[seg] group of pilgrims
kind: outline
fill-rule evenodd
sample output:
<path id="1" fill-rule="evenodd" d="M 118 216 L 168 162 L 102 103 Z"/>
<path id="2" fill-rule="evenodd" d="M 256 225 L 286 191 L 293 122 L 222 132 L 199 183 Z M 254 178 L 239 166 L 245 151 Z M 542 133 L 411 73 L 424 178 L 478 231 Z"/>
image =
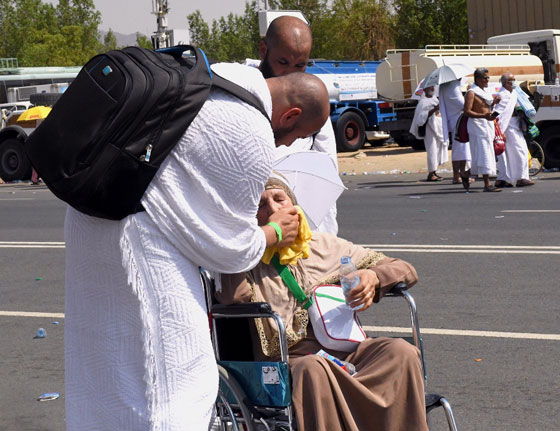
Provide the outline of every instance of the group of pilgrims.
<path id="1" fill-rule="evenodd" d="M 435 86 L 424 88 L 416 108 L 410 131 L 416 138 L 424 140 L 427 155 L 428 173 L 427 181 L 443 181 L 442 177 L 437 174 L 438 167 L 448 162 L 448 148 L 451 142 L 451 155 L 453 171 L 453 184 L 462 184 L 467 192 L 477 176 L 481 175 L 484 182 L 483 192 L 500 192 L 505 187 L 523 187 L 535 184 L 529 177 L 529 153 L 523 129 L 524 115 L 518 100 L 518 94 L 515 90 L 515 76 L 509 72 L 502 75 L 500 79 L 501 86 L 497 92 L 488 87 L 490 77 L 487 68 L 481 67 L 474 71 L 474 82 L 468 87 L 465 77 Z M 457 129 L 461 115 L 467 117 L 468 143 L 458 139 Z M 493 144 L 497 134 L 505 137 L 505 151 L 497 156 Z M 491 184 L 490 177 L 496 177 L 495 183 Z M 466 95 L 461 90 L 467 85 Z"/>

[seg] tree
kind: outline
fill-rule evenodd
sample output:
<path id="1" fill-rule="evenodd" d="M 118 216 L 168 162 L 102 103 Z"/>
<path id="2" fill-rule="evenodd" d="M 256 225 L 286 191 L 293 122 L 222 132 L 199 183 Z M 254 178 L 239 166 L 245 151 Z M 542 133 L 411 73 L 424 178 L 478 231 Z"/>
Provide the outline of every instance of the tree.
<path id="1" fill-rule="evenodd" d="M 149 38 L 145 35 L 138 32 L 136 34 L 136 46 L 143 48 L 149 49 L 153 49 L 153 46 L 150 38 Z"/>
<path id="2" fill-rule="evenodd" d="M 260 39 L 258 28 L 257 6 L 256 1 L 246 2 L 245 12 L 241 16 L 230 13 L 227 17 L 223 17 L 218 20 L 213 20 L 211 27 L 204 21 L 198 10 L 187 16 L 192 43 L 202 49 L 213 59 L 217 61 L 241 61 L 249 57 L 254 58 L 258 56 L 258 43 Z"/>
<path id="3" fill-rule="evenodd" d="M 117 40 L 115 35 L 111 28 L 106 34 L 105 34 L 103 42 L 103 51 L 107 52 L 108 51 L 117 49 Z"/>
<path id="4" fill-rule="evenodd" d="M 421 48 L 429 44 L 468 44 L 468 29 L 466 0 L 394 0 L 395 13 L 394 30 L 396 37 L 397 48 Z"/>
<path id="5" fill-rule="evenodd" d="M 330 11 L 314 22 L 312 26 L 313 38 L 313 45 L 312 58 L 325 58 L 341 60 L 370 60 L 384 57 L 386 49 L 394 47 L 394 37 L 392 33 L 392 26 L 393 18 L 389 9 L 387 0 L 335 0 Z"/>

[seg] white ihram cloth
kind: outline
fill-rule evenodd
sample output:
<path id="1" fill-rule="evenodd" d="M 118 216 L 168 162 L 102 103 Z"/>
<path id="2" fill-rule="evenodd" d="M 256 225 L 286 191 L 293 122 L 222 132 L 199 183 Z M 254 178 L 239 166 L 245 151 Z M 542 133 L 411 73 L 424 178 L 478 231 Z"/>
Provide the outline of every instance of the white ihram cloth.
<path id="1" fill-rule="evenodd" d="M 325 123 L 316 135 L 309 137 L 296 139 L 290 146 L 277 146 L 275 153 L 275 159 L 277 160 L 288 154 L 299 151 L 313 150 L 326 153 L 332 158 L 338 170 L 337 149 L 336 140 L 331 120 L 329 116 Z M 337 214 L 336 202 L 329 210 L 321 223 L 317 227 L 313 232 L 323 232 L 337 235 L 338 231 Z M 260 67 L 260 60 L 252 59 L 247 58 L 243 64 L 256 68 Z"/>
<path id="2" fill-rule="evenodd" d="M 522 179 L 529 180 L 528 149 L 523 132 L 520 127 L 520 121 L 519 117 L 513 115 L 517 102 L 517 94 L 502 87 L 498 94 L 501 98 L 500 103 L 495 107 L 495 111 L 499 112 L 498 122 L 501 129 L 505 134 L 506 138 L 506 145 L 505 150 L 502 154 L 498 156 L 497 168 L 498 172 L 497 179 L 503 181 L 513 184 Z"/>
<path id="3" fill-rule="evenodd" d="M 483 118 L 469 118 L 467 124 L 470 142 L 471 156 L 471 172 L 475 175 L 496 175 L 496 163 L 493 142 L 495 134 L 495 130 L 493 121 L 489 121 Z M 490 106 L 493 100 L 492 96 L 481 88 L 474 84 L 468 91 L 473 91 L 476 95 L 480 97 Z"/>
<path id="4" fill-rule="evenodd" d="M 164 162 L 142 198 L 145 211 L 118 221 L 101 220 L 68 208 L 65 226 L 66 250 L 66 319 L 65 324 L 66 398 L 67 430 L 207 430 L 217 393 L 218 377 L 210 336 L 203 290 L 199 275 L 198 265 L 215 272 L 234 273 L 247 271 L 258 263 L 265 250 L 266 238 L 255 217 L 261 192 L 271 172 L 274 149 L 274 137 L 269 122 L 260 112 L 216 88 L 211 94 L 195 119 Z M 212 67 L 216 72 L 246 88 L 261 100 L 269 116 L 273 109 L 267 83 L 259 72 L 241 65 L 217 64 Z"/>
<path id="5" fill-rule="evenodd" d="M 452 145 L 452 161 L 471 161 L 470 146 L 468 142 L 464 143 L 455 140 L 455 129 L 459 116 L 463 113 L 464 105 L 464 97 L 461 91 L 461 79 L 439 85 L 439 90 L 440 111 L 443 119 L 443 132 L 446 137 L 451 133 Z"/>
<path id="6" fill-rule="evenodd" d="M 427 156 L 428 172 L 433 172 L 437 170 L 438 166 L 448 161 L 448 140 L 444 138 L 443 125 L 442 118 L 437 111 L 428 117 L 430 110 L 438 105 L 438 99 L 434 96 L 428 98 L 423 95 L 415 109 L 415 114 L 411 125 L 410 132 L 418 139 L 423 139 L 425 145 Z M 427 122 L 425 134 L 423 137 L 418 134 L 418 128 Z"/>

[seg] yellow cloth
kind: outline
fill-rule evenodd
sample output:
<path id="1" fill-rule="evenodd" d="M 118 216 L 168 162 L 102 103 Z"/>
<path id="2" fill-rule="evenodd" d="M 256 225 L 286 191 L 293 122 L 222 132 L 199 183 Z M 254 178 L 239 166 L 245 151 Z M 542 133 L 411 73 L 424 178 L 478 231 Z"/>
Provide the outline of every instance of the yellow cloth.
<path id="1" fill-rule="evenodd" d="M 299 206 L 296 206 L 299 217 L 299 223 L 298 234 L 293 244 L 285 247 L 279 248 L 276 246 L 266 248 L 264 255 L 261 259 L 265 264 L 269 264 L 275 253 L 278 253 L 280 263 L 283 265 L 296 265 L 298 258 L 305 258 L 309 257 L 309 246 L 308 244 L 311 239 L 312 235 L 308 222 L 302 210 Z"/>

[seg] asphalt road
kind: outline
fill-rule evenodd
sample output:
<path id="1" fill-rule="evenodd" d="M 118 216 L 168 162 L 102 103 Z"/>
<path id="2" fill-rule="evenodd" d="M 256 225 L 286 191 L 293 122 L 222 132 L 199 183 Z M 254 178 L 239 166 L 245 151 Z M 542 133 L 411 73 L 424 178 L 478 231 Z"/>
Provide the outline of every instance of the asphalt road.
<path id="1" fill-rule="evenodd" d="M 391 256 L 400 257 L 415 264 L 421 281 L 410 290 L 417 303 L 424 342 L 429 391 L 444 394 L 451 403 L 460 430 L 558 430 L 560 422 L 558 358 L 560 354 L 560 303 L 557 296 L 560 247 L 560 173 L 548 173 L 541 176 L 534 187 L 506 190 L 501 193 L 481 193 L 481 182 L 474 183 L 472 193 L 464 193 L 459 184 L 423 182 L 415 175 L 344 176 L 348 189 L 339 200 L 339 235 L 360 244 L 369 244 Z M 0 185 L 0 344 L 2 348 L 0 375 L 0 430 L 64 430 L 64 360 L 63 355 L 64 267 L 63 220 L 65 208 L 44 186 Z M 387 298 L 367 312 L 362 321 L 374 335 L 407 336 L 408 314 L 405 302 L 398 298 Z M 443 412 L 440 408 L 430 414 L 432 430 L 446 430 Z M 60 399 L 38 403 L 37 398 L 46 392 L 60 392 Z M 47 330 L 47 338 L 33 338 L 39 326 Z M 23 312 L 47 314 L 24 315 Z"/>

